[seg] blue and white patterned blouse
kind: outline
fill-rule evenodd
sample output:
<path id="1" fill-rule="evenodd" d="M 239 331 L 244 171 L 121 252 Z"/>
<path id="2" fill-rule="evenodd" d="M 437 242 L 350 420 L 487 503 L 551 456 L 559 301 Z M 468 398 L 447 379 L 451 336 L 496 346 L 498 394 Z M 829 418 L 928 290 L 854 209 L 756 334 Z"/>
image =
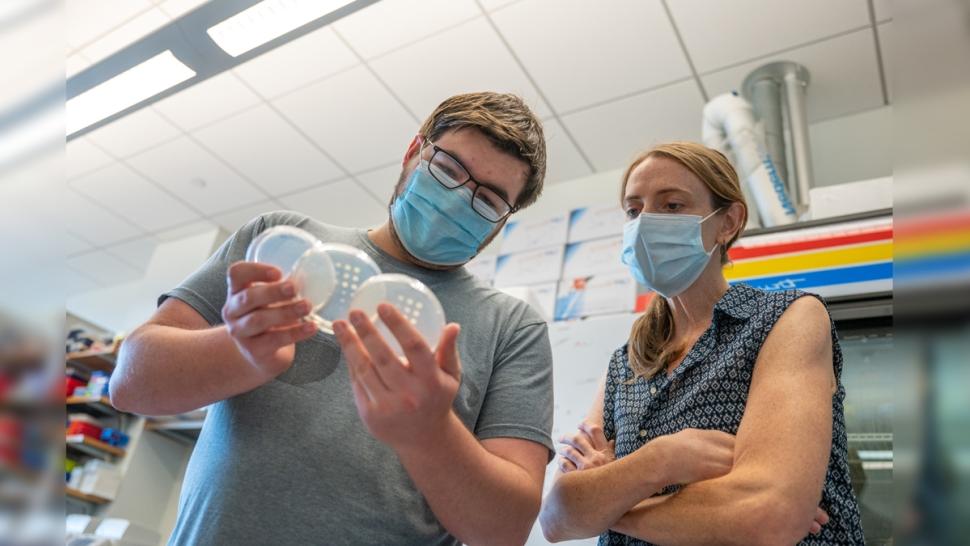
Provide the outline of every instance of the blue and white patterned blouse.
<path id="1" fill-rule="evenodd" d="M 627 383 L 634 376 L 629 366 L 627 346 L 618 349 L 611 359 L 606 383 L 604 405 L 604 430 L 607 439 L 615 439 L 615 452 L 618 459 L 630 454 L 654 438 L 690 428 L 716 430 L 736 434 L 743 417 L 755 363 L 763 343 L 774 325 L 792 302 L 808 294 L 795 290 L 767 292 L 742 284 L 732 286 L 715 306 L 712 324 L 698 340 L 672 374 L 658 373 L 653 378 Z M 831 453 L 820 506 L 832 517 L 820 534 L 806 536 L 799 545 L 849 545 L 864 544 L 858 505 L 852 490 L 847 458 L 847 444 L 843 406 L 845 392 L 841 382 L 843 359 L 834 325 L 832 326 L 833 362 L 838 388 L 832 399 L 833 429 Z M 599 539 L 600 546 L 643 545 L 649 543 L 608 530 Z M 660 494 L 674 493 L 679 487 L 671 485 Z"/>

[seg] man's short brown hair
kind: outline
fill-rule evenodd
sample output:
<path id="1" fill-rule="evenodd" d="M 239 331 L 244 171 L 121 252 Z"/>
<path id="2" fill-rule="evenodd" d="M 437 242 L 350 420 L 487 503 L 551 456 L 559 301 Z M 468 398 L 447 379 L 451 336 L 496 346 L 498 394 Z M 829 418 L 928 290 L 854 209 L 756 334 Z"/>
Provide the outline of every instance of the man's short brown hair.
<path id="1" fill-rule="evenodd" d="M 440 104 L 425 121 L 420 130 L 425 137 L 435 140 L 446 132 L 470 127 L 479 130 L 498 148 L 527 163 L 530 168 L 526 183 L 514 206 L 518 208 L 524 208 L 534 203 L 541 193 L 546 169 L 546 149 L 542 125 L 522 99 L 512 94 L 489 92 L 478 92 L 452 96 Z"/>

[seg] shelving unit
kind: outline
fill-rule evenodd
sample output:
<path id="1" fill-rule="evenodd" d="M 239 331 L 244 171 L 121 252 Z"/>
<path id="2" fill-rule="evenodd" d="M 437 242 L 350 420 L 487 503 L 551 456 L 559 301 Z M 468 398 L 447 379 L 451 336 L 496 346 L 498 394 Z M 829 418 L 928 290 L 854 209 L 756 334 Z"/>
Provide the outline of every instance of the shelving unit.
<path id="1" fill-rule="evenodd" d="M 98 496 L 86 494 L 69 487 L 65 487 L 65 493 L 67 497 L 73 499 L 96 505 L 102 505 L 110 503 L 112 501 Z"/>
<path id="2" fill-rule="evenodd" d="M 107 397 L 94 398 L 80 397 L 68 397 L 66 403 L 67 407 L 69 411 L 79 411 L 93 414 L 97 416 L 102 416 L 113 417 L 118 416 L 120 412 L 113 407 Z"/>
<path id="3" fill-rule="evenodd" d="M 66 359 L 68 364 L 83 369 L 88 372 L 99 371 L 110 373 L 114 370 L 116 359 L 120 345 L 120 341 L 116 341 L 112 346 L 106 349 L 98 351 L 87 351 L 68 353 Z"/>
<path id="4" fill-rule="evenodd" d="M 124 457 L 125 450 L 80 434 L 66 435 L 66 443 L 68 448 L 71 448 L 90 456 L 99 458 L 103 460 L 110 461 L 112 457 Z"/>

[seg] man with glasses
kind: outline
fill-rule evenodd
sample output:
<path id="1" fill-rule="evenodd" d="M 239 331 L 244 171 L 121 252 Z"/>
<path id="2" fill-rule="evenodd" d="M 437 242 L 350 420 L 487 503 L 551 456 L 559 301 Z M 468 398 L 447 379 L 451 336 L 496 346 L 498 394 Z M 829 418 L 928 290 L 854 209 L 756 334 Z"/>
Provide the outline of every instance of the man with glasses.
<path id="1" fill-rule="evenodd" d="M 545 322 L 528 305 L 478 282 L 462 267 L 493 239 L 512 213 L 533 203 L 540 195 L 545 169 L 545 145 L 541 125 L 521 99 L 507 94 L 475 93 L 448 98 L 428 118 L 404 154 L 401 176 L 390 200 L 388 222 L 373 230 L 338 228 L 292 212 L 263 213 L 236 232 L 198 271 L 160 299 L 156 315 L 126 338 L 110 387 L 112 402 L 121 409 L 142 414 L 173 414 L 212 404 L 186 472 L 175 529 L 168 544 L 228 545 L 271 544 L 520 544 L 526 540 L 539 509 L 545 467 L 551 457 L 552 393 L 551 354 Z M 405 360 L 395 355 L 369 318 L 359 311 L 334 325 L 335 335 L 324 334 L 303 319 L 310 305 L 294 297 L 294 286 L 273 266 L 242 261 L 249 243 L 262 231 L 275 225 L 294 225 L 325 241 L 352 245 L 369 254 L 384 272 L 402 273 L 423 281 L 438 297 L 450 323 L 433 349 L 392 306 L 383 305 L 378 313 L 405 351 Z"/>

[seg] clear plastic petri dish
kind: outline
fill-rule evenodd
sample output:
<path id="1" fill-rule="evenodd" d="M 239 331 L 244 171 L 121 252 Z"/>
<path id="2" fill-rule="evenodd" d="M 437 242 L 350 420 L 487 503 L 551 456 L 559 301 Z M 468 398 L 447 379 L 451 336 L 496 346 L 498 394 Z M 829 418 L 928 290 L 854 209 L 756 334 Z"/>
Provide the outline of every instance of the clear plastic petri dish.
<path id="1" fill-rule="evenodd" d="M 335 243 L 323 243 L 314 248 L 313 252 L 327 254 L 334 268 L 333 289 L 328 301 L 309 317 L 317 326 L 321 330 L 327 333 L 333 333 L 332 325 L 334 321 L 347 318 L 351 305 L 351 301 L 358 289 L 367 281 L 373 277 L 381 274 L 379 267 L 365 252 L 351 246 Z"/>
<path id="2" fill-rule="evenodd" d="M 295 264 L 289 278 L 293 283 L 300 298 L 308 300 L 311 304 L 311 312 L 316 312 L 329 302 L 336 290 L 338 282 L 336 270 L 330 253 L 325 250 L 322 243 L 318 242 L 303 254 Z"/>
<path id="3" fill-rule="evenodd" d="M 252 241 L 247 249 L 246 260 L 273 265 L 281 270 L 284 278 L 291 274 L 295 265 L 305 253 L 319 243 L 318 239 L 304 230 L 291 226 L 274 226 L 262 232 Z"/>
<path id="4" fill-rule="evenodd" d="M 371 278 L 357 290 L 350 305 L 350 309 L 359 309 L 368 315 L 375 324 L 391 348 L 400 356 L 404 356 L 403 350 L 395 337 L 380 319 L 377 313 L 378 305 L 386 302 L 397 308 L 404 316 L 421 334 L 427 342 L 432 351 L 436 349 L 442 330 L 446 323 L 444 311 L 436 296 L 426 285 L 411 277 L 400 274 L 381 274 Z"/>

